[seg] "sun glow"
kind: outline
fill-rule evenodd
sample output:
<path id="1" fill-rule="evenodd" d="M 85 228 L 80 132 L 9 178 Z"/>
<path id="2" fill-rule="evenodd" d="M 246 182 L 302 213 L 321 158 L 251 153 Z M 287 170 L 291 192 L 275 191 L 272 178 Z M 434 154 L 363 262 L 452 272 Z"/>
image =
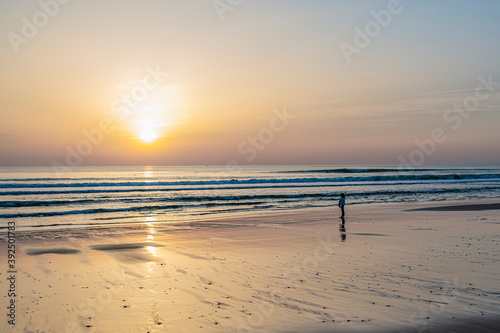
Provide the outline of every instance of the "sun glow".
<path id="1" fill-rule="evenodd" d="M 165 122 L 164 116 L 166 116 L 155 108 L 149 109 L 141 108 L 134 116 L 134 120 L 132 124 L 135 137 L 144 143 L 152 143 L 158 139 L 164 136 L 165 132 L 165 127 L 169 124 Z"/>
<path id="2" fill-rule="evenodd" d="M 179 92 L 177 88 L 173 86 L 165 86 L 148 92 L 147 96 L 142 101 L 135 101 L 138 106 L 128 109 L 128 113 L 122 114 L 123 127 L 128 130 L 132 137 L 144 144 L 152 144 L 164 137 L 171 126 L 179 122 L 179 110 L 180 106 L 179 97 Z M 135 82 L 131 82 L 125 86 L 129 88 L 134 86 Z"/>
<path id="3" fill-rule="evenodd" d="M 138 138 L 145 143 L 151 143 L 158 139 L 161 136 L 153 129 L 144 129 L 138 134 Z"/>

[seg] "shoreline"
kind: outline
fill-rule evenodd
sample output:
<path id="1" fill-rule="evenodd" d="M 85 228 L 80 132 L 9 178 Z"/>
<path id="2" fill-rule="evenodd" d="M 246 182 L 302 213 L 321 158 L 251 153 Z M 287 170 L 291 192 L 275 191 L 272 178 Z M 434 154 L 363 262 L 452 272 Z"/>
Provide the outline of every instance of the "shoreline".
<path id="1" fill-rule="evenodd" d="M 412 209 L 408 211 L 471 211 L 494 210 L 500 210 L 500 203 L 481 203 L 479 204 L 473 204 L 453 205 L 439 206 L 433 207 L 429 207 Z"/>
<path id="2" fill-rule="evenodd" d="M 414 208 L 437 207 L 444 202 L 410 204 L 358 205 L 347 207 L 345 225 L 338 217 L 339 209 L 314 209 L 263 215 L 253 215 L 198 221 L 189 228 L 173 229 L 160 223 L 145 223 L 139 228 L 129 227 L 72 231 L 51 231 L 17 237 L 18 292 L 17 329 L 65 332 L 236 332 L 392 332 L 455 332 L 458 327 L 479 332 L 493 332 L 500 317 L 500 292 L 497 268 L 500 260 L 499 236 L 500 213 L 496 210 L 442 211 L 404 211 L 409 206 Z M 0 322 L 1 331 L 14 332 L 5 322 Z M 495 199 L 481 200 L 481 204 L 498 203 Z M 0 260 L 7 262 L 3 250 Z M 4 285 L 1 294 L 7 295 Z"/>
<path id="3" fill-rule="evenodd" d="M 486 198 L 482 199 L 470 200 L 440 201 L 419 202 L 362 204 L 346 205 L 346 210 L 353 211 L 364 212 L 371 209 L 376 210 L 417 212 L 444 211 L 465 211 L 488 210 L 496 210 L 500 209 L 500 198 Z M 164 226 L 163 232 L 170 232 L 189 230 L 194 230 L 198 228 L 223 227 L 250 227 L 253 225 L 232 225 L 228 222 L 261 217 L 278 217 L 282 215 L 308 214 L 309 212 L 316 213 L 326 213 L 330 212 L 334 217 L 337 213 L 338 207 L 333 206 L 328 208 L 322 207 L 299 208 L 281 211 L 275 211 L 268 213 L 262 211 L 254 212 L 236 213 L 235 215 L 223 216 L 207 217 L 183 220 L 178 222 L 152 222 Z M 48 240 L 52 238 L 57 239 L 64 238 L 69 235 L 72 237 L 89 237 L 96 232 L 104 232 L 108 235 L 112 235 L 113 231 L 134 232 L 142 232 L 147 228 L 148 222 L 135 222 L 131 223 L 103 224 L 99 226 L 83 226 L 52 228 L 43 226 L 43 230 L 32 229 L 26 230 L 17 230 L 17 233 L 21 239 L 26 240 L 32 237 L 37 237 Z M 0 229 L 0 244 L 6 241 Z M 6 226 L 8 221 L 4 221 Z M 48 236 L 56 234 L 55 236 Z"/>

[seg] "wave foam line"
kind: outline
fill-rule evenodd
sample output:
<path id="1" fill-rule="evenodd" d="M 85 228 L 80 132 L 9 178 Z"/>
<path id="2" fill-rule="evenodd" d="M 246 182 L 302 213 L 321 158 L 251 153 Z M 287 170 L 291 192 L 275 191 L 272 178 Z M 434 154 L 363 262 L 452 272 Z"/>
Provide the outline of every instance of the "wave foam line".
<path id="1" fill-rule="evenodd" d="M 8 219 L 9 218 L 32 217 L 66 215 L 107 213 L 133 211 L 155 210 L 178 209 L 197 206 L 201 207 L 232 206 L 270 203 L 279 199 L 285 199 L 289 201 L 300 199 L 314 199 L 319 200 L 337 198 L 338 192 L 330 192 L 328 193 L 313 193 L 291 194 L 261 195 L 220 196 L 196 196 L 173 198 L 166 198 L 157 202 L 165 201 L 177 203 L 170 205 L 151 205 L 132 207 L 107 209 L 103 208 L 62 211 L 7 214 L 0 214 L 0 218 Z M 460 190 L 454 189 L 442 189 L 422 191 L 409 190 L 391 191 L 353 192 L 349 193 L 349 197 L 353 199 L 360 197 L 364 198 L 373 196 L 396 195 L 439 194 L 440 193 L 470 193 L 487 190 L 500 189 L 500 187 L 487 188 L 465 189 Z M 181 203 L 199 202 L 199 205 L 186 205 Z"/>
<path id="2" fill-rule="evenodd" d="M 4 183 L 0 183 L 0 188 L 57 188 L 62 187 L 66 188 L 83 187 L 90 187 L 94 188 L 103 187 L 147 187 L 170 186 L 224 185 L 261 184 L 280 184 L 303 183 L 333 183 L 355 181 L 406 181 L 410 180 L 414 181 L 443 180 L 464 180 L 487 179 L 500 179 L 500 174 L 457 174 L 456 173 L 443 175 L 411 175 L 356 177 L 316 178 L 273 178 L 235 179 L 215 180 L 201 181 L 153 182 L 112 182 L 90 183 L 63 183 L 49 184 L 27 183 L 20 184 Z"/>

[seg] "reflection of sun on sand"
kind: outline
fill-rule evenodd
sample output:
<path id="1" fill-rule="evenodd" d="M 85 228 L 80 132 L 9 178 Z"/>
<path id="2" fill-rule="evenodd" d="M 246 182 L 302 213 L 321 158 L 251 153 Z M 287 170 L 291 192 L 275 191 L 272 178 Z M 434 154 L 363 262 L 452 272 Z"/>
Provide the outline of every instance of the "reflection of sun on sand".
<path id="1" fill-rule="evenodd" d="M 117 251 L 124 250 L 137 249 L 155 246 L 156 247 L 158 247 L 165 246 L 154 242 L 142 242 L 140 243 L 120 243 L 92 245 L 90 247 L 91 249 L 101 251 Z"/>
<path id="2" fill-rule="evenodd" d="M 144 241 L 150 233 L 150 227 L 134 229 L 116 227 L 105 236 L 99 229 L 88 230 L 86 236 L 62 241 L 51 233 L 29 233 L 45 240 L 39 242 L 29 241 L 19 233 L 20 247 L 18 274 L 19 286 L 17 330 L 22 331 L 89 332 L 170 332 L 387 332 L 414 331 L 439 332 L 446 328 L 450 331 L 495 332 L 500 314 L 498 266 L 500 240 L 496 224 L 500 222 L 498 210 L 446 211 L 427 210 L 408 212 L 403 209 L 426 207 L 422 205 L 351 206 L 345 225 L 348 235 L 343 242 L 333 210 L 317 210 L 211 221 L 207 225 L 227 227 L 172 229 L 155 222 L 155 242 Z M 15 332 L 4 320 L 0 325 L 1 332 Z"/>

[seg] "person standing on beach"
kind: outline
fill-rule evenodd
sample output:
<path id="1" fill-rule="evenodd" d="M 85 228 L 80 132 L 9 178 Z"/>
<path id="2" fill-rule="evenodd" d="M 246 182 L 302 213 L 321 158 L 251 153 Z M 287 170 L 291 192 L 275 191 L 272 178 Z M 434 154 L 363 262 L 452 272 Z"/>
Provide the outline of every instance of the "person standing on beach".
<path id="1" fill-rule="evenodd" d="M 340 218 L 344 218 L 345 214 L 344 208 L 345 204 L 345 197 L 344 193 L 341 193 L 340 196 L 341 197 L 338 204 L 341 209 L 342 214 Z"/>

